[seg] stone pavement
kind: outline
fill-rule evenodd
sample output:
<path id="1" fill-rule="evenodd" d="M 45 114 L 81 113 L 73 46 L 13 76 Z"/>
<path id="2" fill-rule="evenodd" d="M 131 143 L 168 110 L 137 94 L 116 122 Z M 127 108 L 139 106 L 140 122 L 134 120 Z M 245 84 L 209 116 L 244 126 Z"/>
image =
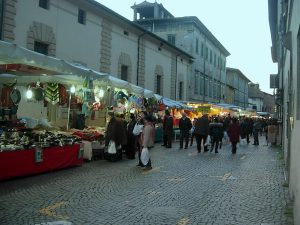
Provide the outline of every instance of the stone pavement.
<path id="1" fill-rule="evenodd" d="M 136 160 L 124 160 L 113 163 L 101 160 L 86 163 L 82 166 L 29 177 L 16 179 L 0 183 L 0 225 L 33 225 L 37 224 L 74 225 L 183 225 L 202 224 L 213 225 L 287 225 L 292 224 L 286 216 L 285 212 L 288 201 L 288 190 L 284 186 L 284 175 L 281 162 L 276 149 L 261 145 L 257 147 L 252 145 L 239 147 L 236 155 L 231 155 L 230 145 L 224 145 L 219 154 L 211 153 L 197 153 L 195 145 L 186 150 L 179 150 L 177 142 L 172 149 L 165 149 L 158 144 L 150 151 L 154 169 L 150 171 L 144 171 L 136 165 Z"/>

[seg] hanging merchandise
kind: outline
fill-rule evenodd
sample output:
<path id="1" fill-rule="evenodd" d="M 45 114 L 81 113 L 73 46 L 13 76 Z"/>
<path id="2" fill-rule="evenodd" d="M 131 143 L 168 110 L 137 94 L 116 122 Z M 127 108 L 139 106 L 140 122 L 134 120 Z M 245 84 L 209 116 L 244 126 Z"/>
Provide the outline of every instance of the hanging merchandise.
<path id="1" fill-rule="evenodd" d="M 41 87 L 37 87 L 33 89 L 33 95 L 35 100 L 38 101 L 42 101 L 44 98 L 44 92 L 42 88 Z"/>
<path id="2" fill-rule="evenodd" d="M 21 99 L 21 94 L 19 90 L 15 88 L 15 90 L 14 88 L 10 94 L 10 97 L 12 101 L 14 104 L 14 105 L 18 105 Z"/>
<path id="3" fill-rule="evenodd" d="M 161 111 L 162 111 L 166 109 L 165 104 L 164 105 L 163 100 L 159 100 L 158 103 L 160 112 Z"/>
<path id="4" fill-rule="evenodd" d="M 140 107 L 144 106 L 144 101 L 143 97 L 139 97 L 137 100 L 137 106 Z"/>
<path id="5" fill-rule="evenodd" d="M 4 84 L 4 86 L 1 91 L 1 106 L 4 107 L 12 107 L 14 104 L 13 100 L 11 98 L 11 94 L 14 89 L 14 85 L 16 84 L 11 85 L 9 84 Z"/>
<path id="6" fill-rule="evenodd" d="M 63 105 L 67 104 L 68 100 L 68 96 L 65 86 L 64 86 L 60 84 L 59 85 L 59 104 L 62 105 Z"/>
<path id="7" fill-rule="evenodd" d="M 91 115 L 91 109 L 88 102 L 84 102 L 82 106 L 82 114 L 86 116 L 84 117 L 90 117 Z"/>
<path id="8" fill-rule="evenodd" d="M 59 87 L 57 83 L 47 83 L 46 89 L 45 92 L 45 101 L 46 101 L 54 105 L 58 103 L 59 101 Z"/>
<path id="9" fill-rule="evenodd" d="M 83 87 L 84 91 L 83 96 L 83 101 L 85 102 L 94 103 L 95 99 L 93 91 L 93 80 L 88 77 L 86 77 L 83 83 Z"/>

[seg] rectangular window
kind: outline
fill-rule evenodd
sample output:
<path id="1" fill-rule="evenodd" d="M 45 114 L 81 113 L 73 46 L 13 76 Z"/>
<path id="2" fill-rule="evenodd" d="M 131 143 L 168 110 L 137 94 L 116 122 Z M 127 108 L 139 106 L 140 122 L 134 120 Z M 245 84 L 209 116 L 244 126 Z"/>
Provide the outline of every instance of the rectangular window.
<path id="1" fill-rule="evenodd" d="M 200 81 L 200 94 L 203 95 L 204 95 L 204 78 L 205 77 L 201 76 Z"/>
<path id="2" fill-rule="evenodd" d="M 195 74 L 194 85 L 194 94 L 197 95 L 199 94 L 198 89 L 199 88 L 198 85 L 198 76 L 199 75 Z"/>
<path id="3" fill-rule="evenodd" d="M 127 81 L 128 81 L 128 66 L 122 65 L 121 68 L 121 79 Z"/>
<path id="4" fill-rule="evenodd" d="M 213 84 L 211 79 L 209 82 L 209 97 L 214 97 L 212 96 L 213 94 Z"/>
<path id="5" fill-rule="evenodd" d="M 204 45 L 202 41 L 201 43 L 201 56 L 203 59 L 204 55 Z"/>
<path id="6" fill-rule="evenodd" d="M 175 45 L 176 41 L 176 37 L 175 34 L 170 34 L 166 36 L 168 37 L 167 38 L 168 42 L 174 45 Z"/>
<path id="7" fill-rule="evenodd" d="M 205 47 L 205 60 L 208 60 L 208 47 Z"/>
<path id="8" fill-rule="evenodd" d="M 183 82 L 179 82 L 179 100 L 182 100 L 183 98 Z"/>
<path id="9" fill-rule="evenodd" d="M 213 83 L 213 98 L 217 98 L 217 85 L 215 81 Z"/>
<path id="10" fill-rule="evenodd" d="M 49 55 L 48 54 L 49 45 L 48 44 L 36 41 L 34 41 L 34 51 L 45 55 Z"/>
<path id="11" fill-rule="evenodd" d="M 210 62 L 212 65 L 212 50 L 210 50 Z"/>
<path id="12" fill-rule="evenodd" d="M 49 9 L 49 0 L 39 0 L 39 7 L 46 9 Z"/>
<path id="13" fill-rule="evenodd" d="M 199 51 L 199 45 L 198 47 L 199 43 L 199 41 L 200 40 L 196 39 L 196 49 L 195 50 L 198 55 Z"/>
<path id="14" fill-rule="evenodd" d="M 209 82 L 208 78 L 205 78 L 205 82 L 204 86 L 205 92 L 205 96 L 208 96 L 209 92 Z"/>
<path id="15" fill-rule="evenodd" d="M 156 78 L 156 93 L 160 95 L 161 95 L 161 77 L 162 79 L 161 75 L 157 75 Z"/>
<path id="16" fill-rule="evenodd" d="M 214 66 L 216 66 L 216 54 L 214 54 Z"/>
<path id="17" fill-rule="evenodd" d="M 84 10 L 80 9 L 78 9 L 78 23 L 82 24 L 86 24 L 86 12 Z"/>

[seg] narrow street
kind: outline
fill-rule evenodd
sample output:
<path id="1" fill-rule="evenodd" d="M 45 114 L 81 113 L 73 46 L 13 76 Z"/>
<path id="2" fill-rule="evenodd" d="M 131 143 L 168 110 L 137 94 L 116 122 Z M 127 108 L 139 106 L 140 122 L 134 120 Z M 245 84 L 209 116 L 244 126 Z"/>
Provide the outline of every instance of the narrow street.
<path id="1" fill-rule="evenodd" d="M 143 224 L 156 225 L 164 224 L 177 225 L 205 224 L 232 225 L 287 225 L 292 224 L 286 214 L 288 191 L 284 184 L 284 173 L 277 149 L 265 145 L 265 140 L 261 137 L 261 145 L 257 147 L 252 145 L 238 148 L 236 155 L 232 155 L 230 146 L 225 144 L 218 154 L 212 153 L 197 153 L 195 145 L 186 150 L 179 150 L 178 142 L 174 144 L 172 149 L 166 149 L 157 144 L 154 149 L 150 151 L 153 164 L 153 170 L 145 171 L 136 166 L 136 160 L 125 160 L 113 163 L 101 160 L 86 163 L 82 166 L 24 178 L 7 181 L 0 184 L 0 225 L 25 225 L 46 224 L 46 222 L 67 221 L 73 225 L 100 225 L 104 224 L 123 225 Z"/>

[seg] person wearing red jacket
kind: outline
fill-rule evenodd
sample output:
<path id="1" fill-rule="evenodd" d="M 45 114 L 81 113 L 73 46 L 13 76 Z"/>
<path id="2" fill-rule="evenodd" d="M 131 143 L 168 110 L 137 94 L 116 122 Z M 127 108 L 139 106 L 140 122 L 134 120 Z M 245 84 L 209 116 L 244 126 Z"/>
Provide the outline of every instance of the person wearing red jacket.
<path id="1" fill-rule="evenodd" d="M 240 125 L 237 119 L 238 118 L 234 118 L 233 117 L 232 122 L 229 126 L 228 133 L 230 140 L 230 141 L 232 144 L 232 154 L 236 154 L 237 146 L 238 141 L 239 143 L 241 131 L 240 129 Z"/>

